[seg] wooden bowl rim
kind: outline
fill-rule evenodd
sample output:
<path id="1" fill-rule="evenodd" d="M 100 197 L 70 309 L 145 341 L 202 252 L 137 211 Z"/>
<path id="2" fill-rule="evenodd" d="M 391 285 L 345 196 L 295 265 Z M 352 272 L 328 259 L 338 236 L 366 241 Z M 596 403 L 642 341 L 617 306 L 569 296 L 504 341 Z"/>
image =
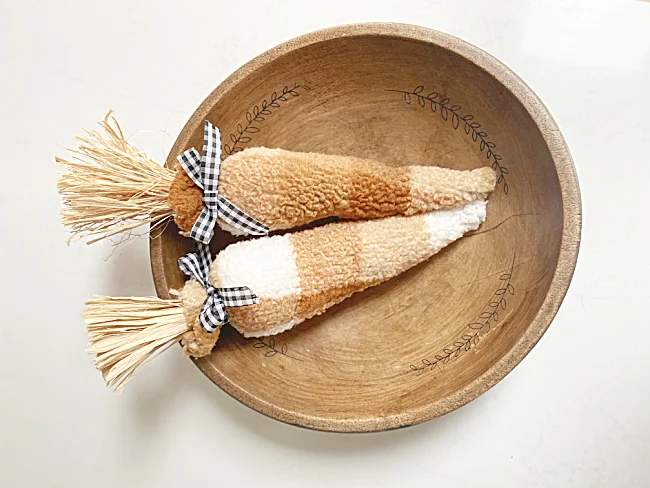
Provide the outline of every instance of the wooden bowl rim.
<path id="1" fill-rule="evenodd" d="M 197 367 L 218 386 L 235 399 L 265 415 L 290 424 L 318 430 L 341 432 L 370 432 L 392 429 L 416 424 L 438 417 L 470 402 L 499 382 L 525 357 L 541 338 L 554 318 L 567 291 L 575 269 L 580 244 L 582 212 L 579 185 L 570 152 L 558 127 L 548 110 L 527 84 L 511 70 L 491 55 L 467 42 L 436 30 L 413 25 L 392 23 L 359 23 L 323 29 L 286 41 L 251 60 L 223 81 L 201 104 L 187 122 L 175 142 L 165 163 L 170 168 L 175 162 L 175 156 L 187 147 L 192 134 L 202 125 L 211 108 L 239 82 L 265 64 L 271 62 L 292 51 L 314 44 L 342 37 L 377 36 L 414 40 L 434 44 L 464 57 L 494 77 L 516 97 L 536 123 L 548 147 L 556 168 L 561 189 L 563 210 L 563 233 L 557 265 L 548 293 L 532 322 L 513 347 L 484 373 L 462 389 L 424 407 L 412 409 L 386 417 L 370 417 L 359 419 L 334 419 L 312 416 L 278 407 L 248 392 L 217 370 L 207 360 L 194 360 Z M 162 238 L 158 236 L 150 239 L 150 257 L 156 291 L 160 298 L 169 299 L 168 285 L 163 267 Z"/>

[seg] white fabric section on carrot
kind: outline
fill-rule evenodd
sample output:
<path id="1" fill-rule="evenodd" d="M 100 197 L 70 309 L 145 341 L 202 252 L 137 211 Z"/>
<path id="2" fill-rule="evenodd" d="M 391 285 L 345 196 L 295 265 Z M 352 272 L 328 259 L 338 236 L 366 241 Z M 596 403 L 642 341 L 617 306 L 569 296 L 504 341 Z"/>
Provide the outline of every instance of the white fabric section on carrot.
<path id="1" fill-rule="evenodd" d="M 271 298 L 275 299 L 300 293 L 300 282 L 297 268 L 293 255 L 293 247 L 288 235 L 284 235 L 239 242 L 229 245 L 216 256 L 211 267 L 210 278 L 214 287 L 227 287 L 248 286 L 259 298 Z"/>
<path id="2" fill-rule="evenodd" d="M 465 233 L 472 230 L 476 230 L 486 217 L 487 200 L 477 200 L 452 209 L 446 209 L 428 213 L 424 215 L 429 236 L 429 243 L 434 254 L 450 243 L 459 238 Z"/>

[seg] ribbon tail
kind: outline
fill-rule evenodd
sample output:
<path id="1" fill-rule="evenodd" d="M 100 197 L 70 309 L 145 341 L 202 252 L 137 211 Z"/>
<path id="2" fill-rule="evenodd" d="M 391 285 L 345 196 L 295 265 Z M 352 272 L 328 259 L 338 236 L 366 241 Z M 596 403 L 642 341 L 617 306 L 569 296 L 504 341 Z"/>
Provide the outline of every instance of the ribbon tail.
<path id="1" fill-rule="evenodd" d="M 216 214 L 207 207 L 204 207 L 200 215 L 197 219 L 190 233 L 191 238 L 204 244 L 209 244 L 213 236 L 216 222 Z"/>
<path id="2" fill-rule="evenodd" d="M 226 307 L 239 307 L 259 304 L 259 298 L 248 286 L 240 286 L 242 287 L 220 288 L 218 290 L 223 302 Z"/>
<path id="3" fill-rule="evenodd" d="M 266 235 L 270 232 L 268 227 L 240 209 L 227 199 L 221 195 L 217 195 L 218 203 L 218 217 L 220 218 L 233 227 L 242 231 L 247 234 L 262 236 Z"/>
<path id="4" fill-rule="evenodd" d="M 203 163 L 203 169 L 204 191 L 211 192 L 217 193 L 221 161 L 221 139 L 219 130 L 207 120 L 205 120 L 204 129 L 204 144 L 201 159 Z"/>

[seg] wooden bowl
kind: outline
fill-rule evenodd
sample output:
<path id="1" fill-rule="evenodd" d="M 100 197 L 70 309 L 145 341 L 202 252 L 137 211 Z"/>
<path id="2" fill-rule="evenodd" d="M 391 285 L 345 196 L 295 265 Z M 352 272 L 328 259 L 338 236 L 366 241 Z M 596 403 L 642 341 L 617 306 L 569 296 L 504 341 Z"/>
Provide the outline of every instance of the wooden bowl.
<path id="1" fill-rule="evenodd" d="M 489 389 L 515 367 L 537 342 L 552 321 L 569 285 L 578 253 L 581 225 L 581 207 L 578 184 L 569 151 L 553 119 L 535 94 L 509 68 L 476 47 L 445 34 L 416 26 L 389 24 L 362 24 L 325 29 L 287 42 L 252 60 L 219 85 L 194 113 L 179 136 L 166 162 L 171 167 L 179 153 L 192 146 L 201 149 L 204 118 L 222 129 L 224 157 L 236 147 L 262 146 L 372 158 L 394 165 L 417 164 L 469 169 L 491 164 L 499 174 L 498 188 L 490 198 L 487 220 L 478 231 L 456 242 L 428 261 L 393 280 L 360 293 L 290 331 L 271 338 L 247 340 L 226 326 L 213 353 L 194 362 L 214 383 L 241 402 L 269 416 L 296 425 L 328 431 L 377 431 L 423 422 L 460 407 Z M 176 259 L 194 248 L 171 224 L 162 235 L 151 240 L 152 268 L 159 297 L 169 298 L 169 288 L 181 288 L 184 278 L 178 269 Z M 236 239 L 218 230 L 212 245 L 215 253 Z M 264 110 L 264 121 L 248 121 Z"/>

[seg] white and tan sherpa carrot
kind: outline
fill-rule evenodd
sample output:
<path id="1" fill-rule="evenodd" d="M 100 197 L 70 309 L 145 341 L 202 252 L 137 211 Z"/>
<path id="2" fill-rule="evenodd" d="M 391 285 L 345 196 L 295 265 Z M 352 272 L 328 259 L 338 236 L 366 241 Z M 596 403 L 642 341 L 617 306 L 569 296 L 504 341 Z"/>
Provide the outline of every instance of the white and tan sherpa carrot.
<path id="1" fill-rule="evenodd" d="M 216 288 L 248 287 L 258 298 L 258 304 L 227 309 L 230 324 L 246 337 L 261 337 L 283 332 L 311 317 L 317 315 L 355 293 L 394 277 L 430 257 L 465 233 L 478 228 L 486 217 L 486 200 L 477 200 L 457 207 L 414 216 L 398 216 L 366 221 L 339 222 L 304 231 L 234 243 L 220 252 L 209 267 L 209 282 Z M 96 355 L 95 363 L 109 385 L 119 390 L 145 362 L 179 340 L 186 354 L 197 357 L 209 354 L 218 338 L 220 327 L 208 334 L 198 319 L 207 296 L 204 286 L 191 278 L 179 293 L 177 300 L 96 297 L 88 301 L 84 316 L 88 326 L 91 344 L 89 352 Z"/>
<path id="2" fill-rule="evenodd" d="M 289 229 L 331 216 L 347 219 L 371 219 L 397 215 L 412 215 L 455 206 L 485 197 L 495 186 L 495 172 L 487 166 L 466 172 L 431 166 L 415 166 L 395 167 L 369 160 L 346 156 L 294 152 L 285 150 L 254 147 L 230 155 L 222 161 L 218 182 L 218 193 L 271 230 Z M 85 238 L 92 242 L 127 231 L 146 223 L 161 223 L 172 216 L 183 233 L 189 233 L 204 208 L 202 189 L 187 175 L 179 164 L 175 170 L 162 166 L 134 147 L 125 139 L 114 117 L 109 113 L 101 125 L 103 132 L 87 130 L 85 136 L 78 137 L 79 147 L 71 151 L 75 157 L 70 161 L 57 157 L 57 162 L 65 170 L 58 180 L 58 189 L 63 198 L 62 222 L 71 230 L 70 240 Z M 238 232 L 219 218 L 220 227 L 234 233 Z"/>

